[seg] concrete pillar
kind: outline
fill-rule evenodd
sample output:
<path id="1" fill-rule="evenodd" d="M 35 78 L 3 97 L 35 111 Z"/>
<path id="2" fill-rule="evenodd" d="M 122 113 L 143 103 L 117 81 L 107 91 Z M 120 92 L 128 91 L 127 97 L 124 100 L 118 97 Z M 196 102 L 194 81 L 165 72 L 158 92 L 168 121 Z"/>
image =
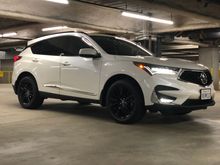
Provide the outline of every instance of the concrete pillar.
<path id="1" fill-rule="evenodd" d="M 161 38 L 159 37 L 158 36 L 156 41 L 155 48 L 155 56 L 157 57 L 161 57 Z"/>
<path id="2" fill-rule="evenodd" d="M 219 90 L 219 61 L 220 57 L 219 48 L 217 47 L 211 47 L 203 48 L 205 47 L 200 47 L 199 50 L 199 63 L 200 63 L 208 67 L 212 72 L 214 86 L 215 90 Z"/>
<path id="3" fill-rule="evenodd" d="M 151 21 L 149 21 L 148 24 L 148 28 L 149 34 L 148 35 L 149 37 L 148 48 L 151 53 L 152 50 L 152 36 L 151 32 L 152 34 L 153 25 Z M 150 17 L 152 14 L 149 14 Z"/>
<path id="4" fill-rule="evenodd" d="M 151 21 L 143 21 L 143 33 L 144 37 L 145 37 L 149 36 L 147 37 L 149 38 L 147 43 L 147 38 L 144 42 L 144 44 L 145 48 L 149 48 L 148 49 L 151 53 L 152 49 L 152 36 L 151 32 L 152 34 L 153 25 Z M 148 16 L 152 16 L 152 13 L 148 13 Z"/>
<path id="5" fill-rule="evenodd" d="M 151 53 L 152 51 L 152 36 L 150 34 L 149 36 L 148 49 Z"/>
<path id="6" fill-rule="evenodd" d="M 146 38 L 148 34 L 148 30 L 146 21 L 143 21 L 143 37 L 145 38 L 143 43 L 145 48 L 148 48 L 147 38 L 146 40 L 145 36 Z"/>

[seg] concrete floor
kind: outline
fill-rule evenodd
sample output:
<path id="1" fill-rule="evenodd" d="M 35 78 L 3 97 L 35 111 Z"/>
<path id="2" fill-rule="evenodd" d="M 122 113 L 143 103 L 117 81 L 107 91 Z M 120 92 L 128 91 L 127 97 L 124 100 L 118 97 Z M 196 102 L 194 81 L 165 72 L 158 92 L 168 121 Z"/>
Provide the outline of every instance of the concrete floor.
<path id="1" fill-rule="evenodd" d="M 134 125 L 123 125 L 117 124 L 111 119 L 106 111 L 100 107 L 95 105 L 87 106 L 80 106 L 73 102 L 62 102 L 58 100 L 46 100 L 43 106 L 40 110 L 24 110 L 19 105 L 17 99 L 9 85 L 0 85 L 0 165 L 79 165 L 135 165 L 133 164 L 161 165 L 220 165 L 220 159 L 220 92 L 217 93 L 216 102 L 216 106 L 204 111 L 196 111 L 185 117 L 173 117 L 165 118 L 158 114 L 147 115 L 142 122 Z"/>

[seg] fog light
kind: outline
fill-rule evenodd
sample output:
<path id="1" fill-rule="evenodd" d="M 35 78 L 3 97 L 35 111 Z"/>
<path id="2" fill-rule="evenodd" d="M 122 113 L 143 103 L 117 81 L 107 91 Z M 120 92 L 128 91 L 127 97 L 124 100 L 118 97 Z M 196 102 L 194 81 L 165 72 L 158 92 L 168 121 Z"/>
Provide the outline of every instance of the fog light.
<path id="1" fill-rule="evenodd" d="M 159 101 L 160 103 L 165 104 L 169 104 L 175 101 L 167 98 L 160 98 Z"/>
<path id="2" fill-rule="evenodd" d="M 177 99 L 174 97 L 165 95 L 158 92 L 153 91 L 155 92 L 152 93 L 151 100 L 152 102 L 158 104 L 171 104 Z"/>

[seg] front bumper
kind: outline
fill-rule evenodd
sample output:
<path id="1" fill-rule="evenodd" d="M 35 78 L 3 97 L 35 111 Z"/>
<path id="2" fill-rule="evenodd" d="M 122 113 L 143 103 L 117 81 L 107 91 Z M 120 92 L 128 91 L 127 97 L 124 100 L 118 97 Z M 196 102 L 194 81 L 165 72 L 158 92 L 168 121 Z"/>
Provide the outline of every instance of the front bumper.
<path id="1" fill-rule="evenodd" d="M 161 104 L 155 103 L 154 105 L 147 107 L 156 111 L 169 111 L 180 110 L 178 111 L 184 110 L 188 110 L 190 111 L 203 109 L 207 109 L 208 106 L 213 106 L 215 105 L 215 101 L 213 99 L 207 100 L 198 100 L 188 99 L 190 100 L 186 100 L 182 105 L 171 105 Z"/>
<path id="2" fill-rule="evenodd" d="M 183 81 L 179 80 L 176 76 L 170 76 L 156 75 L 152 77 L 153 79 L 154 86 L 151 92 L 151 102 L 152 104 L 148 106 L 151 107 L 155 110 L 155 109 L 160 111 L 161 110 L 190 110 L 190 111 L 194 110 L 205 109 L 209 106 L 211 106 L 215 105 L 214 97 L 215 95 L 215 91 L 212 83 L 208 86 L 203 86 L 193 83 Z M 205 90 L 203 89 L 210 89 L 211 93 L 211 99 L 206 100 L 202 100 L 201 97 L 201 90 Z"/>
<path id="3" fill-rule="evenodd" d="M 213 85 L 213 84 L 204 87 L 197 84 L 183 81 L 178 80 L 176 76 L 167 76 L 159 75 L 157 76 L 153 76 L 154 87 L 153 88 L 151 94 L 151 101 L 153 104 L 158 103 L 156 98 L 158 95 L 159 94 L 163 96 L 169 96 L 168 98 L 169 100 L 169 97 L 174 98 L 175 98 L 173 102 L 170 104 L 175 105 L 182 105 L 188 100 L 192 100 L 196 101 L 200 100 L 201 94 L 201 90 L 208 89 L 212 90 L 211 91 L 211 97 L 213 100 L 215 95 L 215 91 Z"/>

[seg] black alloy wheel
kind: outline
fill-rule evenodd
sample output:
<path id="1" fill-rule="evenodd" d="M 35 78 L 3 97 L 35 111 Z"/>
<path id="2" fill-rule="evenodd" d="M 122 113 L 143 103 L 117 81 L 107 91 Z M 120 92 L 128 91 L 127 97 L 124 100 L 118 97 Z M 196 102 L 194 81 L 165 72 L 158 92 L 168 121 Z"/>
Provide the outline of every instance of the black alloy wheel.
<path id="1" fill-rule="evenodd" d="M 19 102 L 23 108 L 29 109 L 33 109 L 38 108 L 43 104 L 44 98 L 41 97 L 38 90 L 36 82 L 30 77 L 23 77 L 20 81 L 18 87 L 18 98 Z"/>
<path id="2" fill-rule="evenodd" d="M 116 82 L 112 84 L 107 93 L 107 105 L 112 116 L 117 122 L 126 124 L 131 123 L 137 122 L 143 118 L 146 111 L 144 105 L 144 103 L 142 95 L 139 89 L 131 80 L 124 79 L 122 80 L 116 81 Z"/>

